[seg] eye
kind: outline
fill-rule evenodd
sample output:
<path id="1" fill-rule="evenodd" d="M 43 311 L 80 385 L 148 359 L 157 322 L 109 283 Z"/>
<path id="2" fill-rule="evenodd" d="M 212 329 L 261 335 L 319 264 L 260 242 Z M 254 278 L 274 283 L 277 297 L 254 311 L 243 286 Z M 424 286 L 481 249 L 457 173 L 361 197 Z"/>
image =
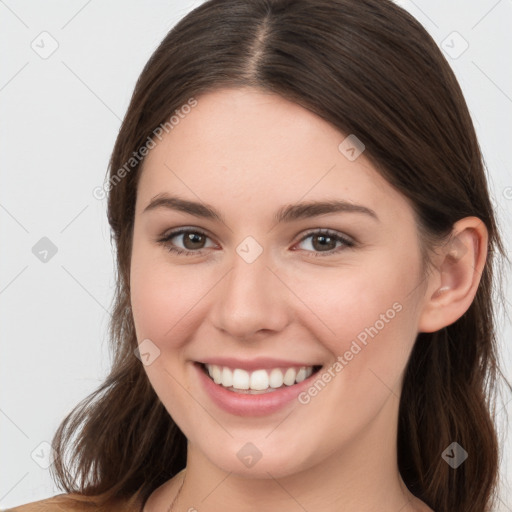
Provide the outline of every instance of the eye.
<path id="1" fill-rule="evenodd" d="M 157 241 L 166 247 L 169 251 L 177 254 L 194 255 L 201 254 L 204 247 L 205 240 L 209 238 L 207 234 L 199 230 L 187 228 L 181 228 L 181 229 L 173 231 Z M 172 241 L 172 239 L 181 237 L 184 248 L 177 247 Z"/>
<path id="2" fill-rule="evenodd" d="M 315 257 L 322 256 L 320 257 L 327 256 L 337 253 L 346 248 L 355 247 L 355 242 L 347 237 L 340 235 L 339 233 L 328 230 L 317 230 L 305 235 L 300 241 L 299 244 L 306 240 L 311 239 L 306 245 L 313 249 L 313 254 L 311 255 Z M 338 243 L 342 246 L 335 247 Z M 308 252 L 312 252 L 309 249 Z"/>
<path id="3" fill-rule="evenodd" d="M 176 254 L 189 256 L 202 254 L 205 248 L 205 243 L 209 236 L 201 230 L 188 228 L 182 228 L 173 231 L 156 241 L 160 243 L 170 251 Z M 347 237 L 340 235 L 339 233 L 324 229 L 311 232 L 302 237 L 299 244 L 311 238 L 307 245 L 311 248 L 305 251 L 310 252 L 313 257 L 324 256 L 328 256 L 337 253 L 346 248 L 354 247 L 356 243 Z M 172 240 L 181 237 L 183 248 L 177 246 Z"/>

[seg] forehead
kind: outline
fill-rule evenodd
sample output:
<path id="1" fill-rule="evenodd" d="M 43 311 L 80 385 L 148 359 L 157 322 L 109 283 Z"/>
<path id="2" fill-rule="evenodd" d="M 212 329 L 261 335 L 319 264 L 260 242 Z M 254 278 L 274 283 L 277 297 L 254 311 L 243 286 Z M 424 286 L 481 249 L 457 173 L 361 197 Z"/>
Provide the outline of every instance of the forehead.
<path id="1" fill-rule="evenodd" d="M 144 159 L 137 197 L 137 207 L 139 211 L 156 195 L 165 192 L 217 204 L 219 209 L 239 215 L 242 208 L 275 205 L 275 210 L 280 204 L 296 202 L 300 200 L 339 199 L 361 203 L 375 210 L 384 210 L 395 215 L 403 215 L 404 209 L 412 212 L 405 198 L 397 191 L 377 172 L 363 153 L 351 162 L 338 147 L 347 136 L 310 111 L 277 95 L 250 88 L 217 90 L 197 97 L 197 105 L 180 117 L 179 121 L 157 144 Z"/>

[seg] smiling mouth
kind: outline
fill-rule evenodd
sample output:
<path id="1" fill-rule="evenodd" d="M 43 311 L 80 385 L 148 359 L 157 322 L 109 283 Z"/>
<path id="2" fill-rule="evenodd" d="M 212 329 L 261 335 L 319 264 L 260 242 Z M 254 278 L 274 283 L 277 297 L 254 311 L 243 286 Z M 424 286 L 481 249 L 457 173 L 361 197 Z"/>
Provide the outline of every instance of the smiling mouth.
<path id="1" fill-rule="evenodd" d="M 205 374 L 216 384 L 221 386 L 227 390 L 237 393 L 250 394 L 258 394 L 274 392 L 286 387 L 291 387 L 301 382 L 319 372 L 322 367 L 321 365 L 295 367 L 264 369 L 260 369 L 253 371 L 211 364 L 198 363 Z"/>

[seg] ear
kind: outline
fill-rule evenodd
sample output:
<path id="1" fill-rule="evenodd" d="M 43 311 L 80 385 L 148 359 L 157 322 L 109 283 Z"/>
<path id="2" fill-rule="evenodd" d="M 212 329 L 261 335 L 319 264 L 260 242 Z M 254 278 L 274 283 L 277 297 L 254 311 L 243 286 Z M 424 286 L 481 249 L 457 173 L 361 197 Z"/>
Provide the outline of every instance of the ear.
<path id="1" fill-rule="evenodd" d="M 435 269 L 430 276 L 418 325 L 418 332 L 435 332 L 455 322 L 468 310 L 476 294 L 487 256 L 488 232 L 484 223 L 478 217 L 467 217 L 455 223 L 447 243 L 443 245 L 434 258 L 434 265 Z"/>

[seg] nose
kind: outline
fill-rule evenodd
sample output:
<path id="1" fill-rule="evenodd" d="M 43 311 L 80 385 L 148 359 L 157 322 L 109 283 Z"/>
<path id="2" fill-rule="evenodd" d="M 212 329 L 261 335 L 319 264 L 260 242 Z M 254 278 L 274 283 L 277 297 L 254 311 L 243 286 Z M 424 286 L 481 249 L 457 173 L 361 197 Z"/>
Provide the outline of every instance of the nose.
<path id="1" fill-rule="evenodd" d="M 216 293 L 213 303 L 213 321 L 215 326 L 229 336 L 246 341 L 251 340 L 261 335 L 268 336 L 272 332 L 279 332 L 289 323 L 292 312 L 291 293 L 281 279 L 276 276 L 277 272 L 271 268 L 264 251 L 255 261 L 249 262 L 245 260 L 235 252 L 232 267 L 216 288 Z"/>

